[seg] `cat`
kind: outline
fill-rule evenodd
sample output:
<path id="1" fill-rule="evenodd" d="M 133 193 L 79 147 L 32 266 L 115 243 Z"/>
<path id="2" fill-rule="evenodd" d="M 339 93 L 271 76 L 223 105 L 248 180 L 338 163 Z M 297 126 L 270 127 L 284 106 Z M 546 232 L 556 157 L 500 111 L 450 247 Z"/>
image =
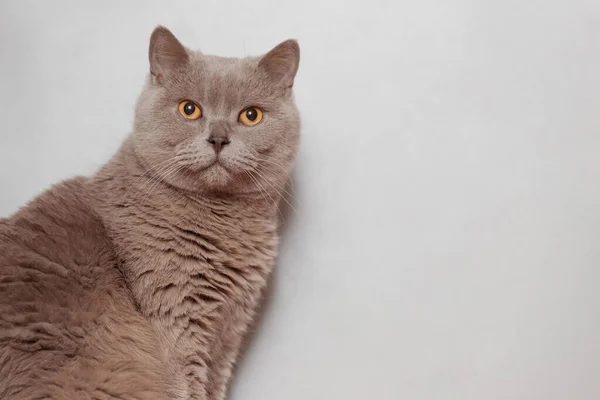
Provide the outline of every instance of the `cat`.
<path id="1" fill-rule="evenodd" d="M 151 34 L 149 50 L 150 72 L 136 106 L 134 128 L 112 159 L 90 178 L 79 177 L 54 186 L 8 219 L 0 220 L 0 399 L 224 399 L 244 338 L 256 314 L 277 254 L 280 201 L 294 166 L 300 138 L 300 119 L 292 91 L 299 64 L 299 46 L 295 40 L 284 41 L 262 57 L 226 58 L 208 55 L 185 48 L 167 28 L 159 26 Z"/>

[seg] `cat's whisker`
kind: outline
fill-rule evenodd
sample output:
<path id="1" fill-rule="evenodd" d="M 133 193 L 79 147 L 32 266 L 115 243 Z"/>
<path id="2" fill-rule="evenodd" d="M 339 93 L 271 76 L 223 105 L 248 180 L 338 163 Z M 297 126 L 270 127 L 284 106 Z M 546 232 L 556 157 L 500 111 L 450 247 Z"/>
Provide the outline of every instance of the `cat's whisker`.
<path id="1" fill-rule="evenodd" d="M 184 167 L 177 162 L 174 163 L 164 169 L 163 173 L 158 176 L 153 186 L 149 189 L 147 194 L 141 202 L 141 204 L 145 204 L 152 194 L 153 191 L 157 189 L 160 185 L 162 183 L 168 178 L 173 176 Z M 175 160 L 178 161 L 180 160 Z"/>
<path id="2" fill-rule="evenodd" d="M 172 168 L 175 164 L 172 164 L 166 167 L 162 171 L 159 176 L 154 177 L 150 177 L 149 181 L 144 183 L 144 184 L 135 194 L 132 200 L 136 200 L 139 197 L 145 194 L 149 194 L 156 186 L 160 184 L 162 180 L 161 177 L 165 170 Z M 146 195 L 141 203 L 144 204 L 148 196 Z"/>
<path id="3" fill-rule="evenodd" d="M 123 196 L 122 202 L 126 202 L 128 201 L 128 197 L 132 190 L 136 189 L 136 185 L 142 178 L 146 178 L 150 180 L 150 182 L 153 182 L 156 178 L 151 176 L 147 176 L 147 175 L 152 169 L 156 167 L 157 166 L 151 166 L 142 172 L 131 184 L 129 188 Z M 173 161 L 173 159 L 168 159 L 163 161 L 156 165 L 160 165 L 167 164 Z M 140 189 L 140 190 L 145 187 L 148 183 L 149 182 L 145 182 Z M 135 195 L 134 198 L 136 197 Z"/>
<path id="4" fill-rule="evenodd" d="M 175 157 L 158 164 L 166 164 L 159 169 L 155 176 L 150 175 L 147 182 L 144 183 L 136 192 L 132 200 L 134 200 L 140 195 L 144 192 L 150 192 L 163 180 L 162 175 L 163 175 L 174 166 L 176 165 L 179 160 L 179 157 Z M 148 196 L 145 196 L 144 201 L 148 198 Z M 149 172 L 152 168 L 147 170 Z"/>
<path id="5" fill-rule="evenodd" d="M 266 173 L 258 171 L 258 169 L 254 169 L 252 170 L 260 173 L 262 178 L 269 181 L 269 182 L 273 187 L 276 183 L 268 177 Z M 281 190 L 288 196 L 293 200 L 301 204 L 296 198 L 295 195 L 286 190 L 285 188 L 281 187 Z M 277 175 L 277 177 L 284 178 L 285 181 L 285 177 L 281 175 Z"/>
<path id="6" fill-rule="evenodd" d="M 260 157 L 256 158 L 261 162 L 265 162 L 277 167 L 281 170 L 277 172 L 284 172 L 285 174 L 286 169 L 283 165 L 279 163 L 272 160 Z M 288 180 L 288 182 L 293 193 L 296 194 L 296 191 L 294 186 L 293 181 L 290 177 Z"/>
<path id="7" fill-rule="evenodd" d="M 265 175 L 256 169 L 252 172 L 256 172 L 259 176 L 263 178 L 263 180 L 273 188 L 278 194 L 292 209 L 298 217 L 300 217 L 299 213 L 286 197 L 278 190 L 274 184 L 267 179 L 266 175 Z"/>
<path id="8" fill-rule="evenodd" d="M 142 178 L 147 178 L 148 180 L 141 185 L 138 189 L 137 193 L 133 197 L 134 200 L 140 192 L 144 190 L 150 185 L 154 183 L 158 178 L 157 176 L 153 176 L 149 173 L 156 168 L 158 176 L 163 171 L 168 168 L 173 164 L 177 162 L 179 158 L 177 155 L 176 157 L 170 158 L 148 168 L 132 183 L 131 187 L 128 191 L 126 195 L 133 189 L 135 188 L 135 184 Z M 127 197 L 124 198 L 127 200 Z"/>
<path id="9" fill-rule="evenodd" d="M 257 157 L 257 160 L 262 162 L 266 162 L 274 165 L 277 166 L 283 170 L 287 169 L 281 164 L 273 160 L 262 157 Z"/>
<path id="10" fill-rule="evenodd" d="M 249 168 L 250 169 L 254 169 L 257 167 L 258 161 L 253 159 L 239 158 L 238 159 L 237 157 L 230 161 L 232 161 L 241 165 L 240 166 Z"/>
<path id="11" fill-rule="evenodd" d="M 246 170 L 244 171 L 256 185 L 260 192 L 263 196 L 266 202 L 269 203 L 269 200 L 266 199 L 265 195 L 270 197 L 269 198 L 271 203 L 276 203 L 274 199 L 273 198 L 264 187 L 253 174 L 249 171 Z"/>
<path id="12" fill-rule="evenodd" d="M 269 203 L 269 199 L 268 201 L 265 195 L 264 192 L 264 191 L 259 185 L 258 183 L 252 175 L 246 170 L 244 170 L 244 171 L 249 178 L 251 179 L 254 184 L 256 188 L 262 196 L 267 204 Z"/>
<path id="13" fill-rule="evenodd" d="M 274 199 L 273 198 L 259 181 L 250 171 L 245 170 L 246 174 L 253 180 L 263 195 L 263 197 L 267 203 L 270 202 L 266 199 L 265 194 L 266 192 L 266 194 L 275 206 L 283 221 L 284 217 L 283 214 L 280 209 L 278 205 L 276 200 Z"/>

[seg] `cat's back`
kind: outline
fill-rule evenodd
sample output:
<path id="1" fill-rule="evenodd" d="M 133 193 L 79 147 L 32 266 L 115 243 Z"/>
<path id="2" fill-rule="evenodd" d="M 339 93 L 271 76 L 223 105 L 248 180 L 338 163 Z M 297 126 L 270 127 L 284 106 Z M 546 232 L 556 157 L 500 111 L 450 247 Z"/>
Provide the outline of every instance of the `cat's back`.
<path id="1" fill-rule="evenodd" d="M 137 311 L 117 267 L 117 262 L 101 222 L 87 201 L 86 180 L 78 178 L 53 187 L 8 219 L 0 219 L 0 399 L 52 398 L 59 399 L 111 398 L 162 399 L 165 386 L 154 336 L 149 324 Z"/>

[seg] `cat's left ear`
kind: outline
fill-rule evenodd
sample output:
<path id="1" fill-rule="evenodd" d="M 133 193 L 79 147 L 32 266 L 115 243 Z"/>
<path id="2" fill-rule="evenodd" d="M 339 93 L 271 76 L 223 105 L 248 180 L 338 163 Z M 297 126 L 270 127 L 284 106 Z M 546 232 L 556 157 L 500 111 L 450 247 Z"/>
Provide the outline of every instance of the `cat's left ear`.
<path id="1" fill-rule="evenodd" d="M 281 43 L 263 56 L 259 63 L 259 67 L 266 71 L 272 82 L 285 88 L 292 88 L 299 65 L 300 55 L 299 45 L 296 40 L 291 39 Z"/>
<path id="2" fill-rule="evenodd" d="M 150 39 L 149 54 L 150 70 L 152 77 L 152 82 L 162 84 L 165 77 L 172 73 L 186 64 L 190 58 L 185 48 L 171 32 L 166 28 L 162 26 L 158 26 L 153 32 Z"/>

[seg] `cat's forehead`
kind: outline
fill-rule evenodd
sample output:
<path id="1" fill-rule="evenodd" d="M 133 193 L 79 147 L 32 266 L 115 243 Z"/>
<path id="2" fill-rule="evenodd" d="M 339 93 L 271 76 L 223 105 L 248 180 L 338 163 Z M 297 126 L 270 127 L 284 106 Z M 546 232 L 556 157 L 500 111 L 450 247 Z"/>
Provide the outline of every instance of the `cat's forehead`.
<path id="1" fill-rule="evenodd" d="M 216 107 L 234 108 L 255 103 L 268 103 L 272 101 L 274 92 L 265 75 L 258 68 L 259 58 L 242 58 L 222 57 L 209 55 L 193 54 L 187 67 L 182 71 L 176 86 L 176 90 L 182 93 L 176 93 L 182 97 L 193 96 L 193 100 L 201 102 L 206 106 L 212 105 Z"/>
<path id="2" fill-rule="evenodd" d="M 241 77 L 250 73 L 257 67 L 259 61 L 255 58 L 247 58 L 225 57 L 210 55 L 196 54 L 195 56 L 191 57 L 190 64 L 208 74 L 219 75 L 229 75 L 233 77 L 237 75 Z"/>

